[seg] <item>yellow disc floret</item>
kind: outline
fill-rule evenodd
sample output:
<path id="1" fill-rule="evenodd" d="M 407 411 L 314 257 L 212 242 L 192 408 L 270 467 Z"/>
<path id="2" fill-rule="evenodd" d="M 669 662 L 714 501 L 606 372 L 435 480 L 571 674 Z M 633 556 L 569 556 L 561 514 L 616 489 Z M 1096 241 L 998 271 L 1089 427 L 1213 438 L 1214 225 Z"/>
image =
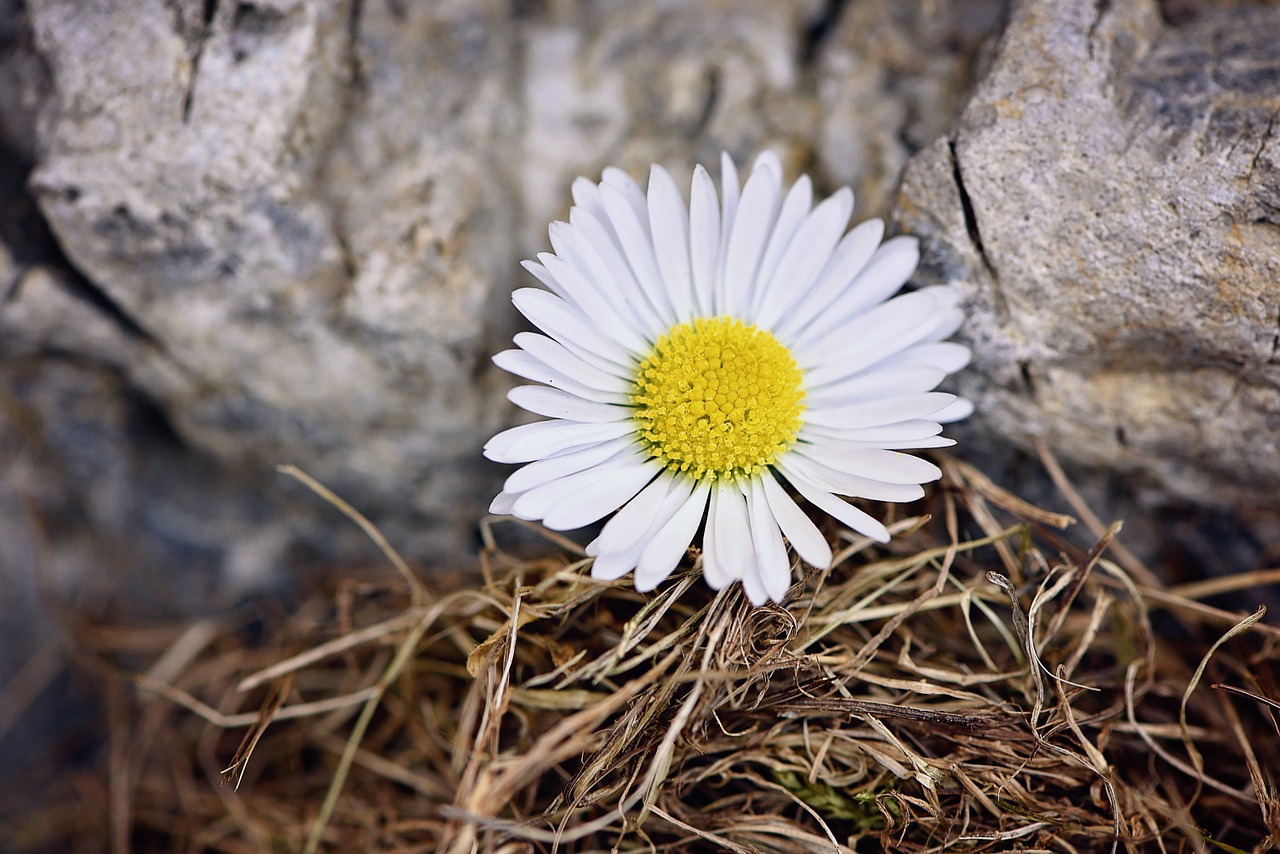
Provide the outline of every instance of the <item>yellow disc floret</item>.
<path id="1" fill-rule="evenodd" d="M 637 370 L 634 416 L 641 441 L 668 469 L 701 480 L 732 479 L 753 475 L 771 464 L 795 442 L 804 409 L 803 375 L 790 351 L 768 332 L 734 318 L 714 316 L 675 326 L 659 339 Z"/>

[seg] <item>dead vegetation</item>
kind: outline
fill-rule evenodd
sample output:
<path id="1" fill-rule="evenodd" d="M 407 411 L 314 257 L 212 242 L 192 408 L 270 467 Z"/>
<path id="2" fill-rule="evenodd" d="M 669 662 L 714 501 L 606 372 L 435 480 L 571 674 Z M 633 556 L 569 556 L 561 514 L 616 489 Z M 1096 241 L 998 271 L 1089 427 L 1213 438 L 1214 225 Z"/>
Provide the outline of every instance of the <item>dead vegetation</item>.
<path id="1" fill-rule="evenodd" d="M 1279 629 L 1256 614 L 1226 612 L 1201 603 L 1210 594 L 1280 581 L 1276 570 L 1169 589 L 1113 542 L 1119 526 L 1104 530 L 1055 471 L 1084 524 L 1029 505 L 956 460 L 944 460 L 946 478 L 927 500 L 894 519 L 888 548 L 832 528 L 839 555 L 831 572 L 807 572 L 783 607 L 752 608 L 737 587 L 715 594 L 702 583 L 695 565 L 651 595 L 591 579 L 579 546 L 544 532 L 539 548 L 502 549 L 506 521 L 486 526 L 485 576 L 438 589 L 399 564 L 399 580 L 340 579 L 255 633 L 232 617 L 167 630 L 97 625 L 78 629 L 79 662 L 104 688 L 108 742 L 104 772 L 68 775 L 48 810 L 2 816 L 4 834 L 26 850 L 350 851 L 495 852 L 594 851 L 1265 851 L 1280 843 Z"/>

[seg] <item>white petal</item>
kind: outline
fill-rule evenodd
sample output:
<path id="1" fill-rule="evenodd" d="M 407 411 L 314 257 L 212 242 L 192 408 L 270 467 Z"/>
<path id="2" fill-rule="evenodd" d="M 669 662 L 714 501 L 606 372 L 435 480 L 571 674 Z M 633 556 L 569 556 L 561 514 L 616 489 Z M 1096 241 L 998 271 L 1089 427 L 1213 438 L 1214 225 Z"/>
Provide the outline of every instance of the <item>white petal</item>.
<path id="1" fill-rule="evenodd" d="M 949 374 L 957 372 L 969 364 L 972 354 L 967 346 L 955 342 L 931 341 L 926 338 L 924 343 L 914 345 L 899 353 L 890 356 L 875 365 L 876 370 L 904 365 L 925 365 L 937 368 Z"/>
<path id="2" fill-rule="evenodd" d="M 743 191 L 728 243 L 720 292 L 720 311 L 730 315 L 738 316 L 747 311 L 754 291 L 757 269 L 777 213 L 781 189 L 779 176 L 765 166 L 753 170 Z"/>
<path id="3" fill-rule="evenodd" d="M 733 229 L 739 201 L 741 187 L 736 166 L 726 151 L 721 154 L 721 207 L 719 247 L 714 294 L 713 314 L 718 315 L 728 312 L 726 307 L 720 303 L 724 286 L 724 272 L 730 235 Z"/>
<path id="4" fill-rule="evenodd" d="M 896 440 L 879 443 L 879 447 L 888 450 L 898 450 L 921 449 L 950 447 L 956 444 L 955 440 L 940 436 L 930 438 L 913 440 Z"/>
<path id="5" fill-rule="evenodd" d="M 956 399 L 954 395 L 942 392 L 928 392 L 838 407 L 816 408 L 804 411 L 804 421 L 808 424 L 844 430 L 873 427 L 929 417 L 947 407 Z"/>
<path id="6" fill-rule="evenodd" d="M 517 426 L 504 431 L 491 438 L 484 447 L 484 455 L 495 462 L 506 463 L 519 463 L 528 462 L 576 448 L 634 434 L 634 425 L 627 421 L 604 423 L 583 423 L 574 421 L 552 420 Z"/>
<path id="7" fill-rule="evenodd" d="M 802 175 L 791 187 L 784 198 L 766 248 L 760 263 L 760 282 L 770 282 L 779 271 L 779 264 L 792 242 L 802 230 L 802 224 L 812 208 L 812 183 L 808 175 Z M 753 316 L 758 317 L 760 307 L 769 294 L 769 287 L 759 288 L 753 301 Z M 767 329 L 770 325 L 757 320 L 758 324 Z"/>
<path id="8" fill-rule="evenodd" d="M 885 241 L 875 252 L 847 289 L 830 307 L 831 311 L 823 314 L 833 314 L 845 317 L 860 313 L 870 307 L 878 304 L 894 294 L 906 283 L 914 272 L 919 262 L 919 241 L 914 236 L 900 235 Z"/>
<path id="9" fill-rule="evenodd" d="M 922 365 L 903 365 L 898 367 L 873 368 L 817 388 L 807 390 L 804 403 L 807 407 L 838 406 L 865 401 L 932 391 L 946 378 L 946 372 L 938 368 Z"/>
<path id="10" fill-rule="evenodd" d="M 717 518 L 720 492 L 714 483 L 710 490 L 707 518 L 702 540 L 702 571 L 707 584 L 713 589 L 718 590 L 728 585 L 733 580 L 726 569 L 721 564 L 716 546 L 717 533 L 715 527 L 715 519 Z"/>
<path id="11" fill-rule="evenodd" d="M 704 542 L 704 572 L 711 587 L 718 590 L 734 580 L 741 580 L 754 560 L 754 550 L 750 535 L 750 527 L 745 497 L 736 484 L 720 481 L 713 487 Z"/>
<path id="12" fill-rule="evenodd" d="M 606 337 L 616 341 L 634 353 L 647 350 L 647 343 L 638 331 L 635 319 L 623 304 L 625 316 L 614 307 L 623 302 L 621 293 L 616 287 L 612 287 L 612 276 L 600 282 L 589 281 L 580 271 L 563 259 L 551 253 L 539 253 L 538 257 L 546 269 L 567 292 L 570 301 L 582 311 Z"/>
<path id="13" fill-rule="evenodd" d="M 574 253 L 574 257 L 584 259 L 583 269 L 595 270 L 595 274 L 612 281 L 638 326 L 648 339 L 655 340 L 669 325 L 661 319 L 631 270 L 611 226 L 583 209 L 573 208 L 570 212 L 570 224 L 580 234 L 566 236 L 566 248 Z M 602 272 L 595 266 L 596 262 L 604 268 Z"/>
<path id="14" fill-rule="evenodd" d="M 845 502 L 831 493 L 807 481 L 801 476 L 794 474 L 784 465 L 779 465 L 780 469 L 790 482 L 803 497 L 853 530 L 879 542 L 886 543 L 891 539 L 886 528 L 878 521 L 863 511 Z"/>
<path id="15" fill-rule="evenodd" d="M 624 278 L 620 280 L 594 245 L 587 232 L 591 230 L 597 244 L 613 245 L 614 241 L 594 217 L 582 208 L 575 207 L 570 210 L 570 222 L 553 222 L 547 231 L 556 255 L 577 269 L 584 277 L 598 286 L 605 298 L 613 302 L 619 315 L 630 321 L 637 330 L 643 328 L 640 318 L 632 309 L 633 295 L 628 292 L 628 281 Z M 584 220 L 589 220 L 594 227 L 583 226 Z M 545 275 L 554 281 L 554 277 L 547 271 Z M 533 262 L 524 262 L 527 268 Z"/>
<path id="16" fill-rule="evenodd" d="M 602 518 L 620 507 L 638 493 L 662 468 L 659 464 L 651 462 L 606 474 L 605 479 L 588 489 L 577 489 L 552 508 L 543 518 L 543 525 L 554 530 L 566 530 L 580 528 Z"/>
<path id="17" fill-rule="evenodd" d="M 720 210 L 714 183 L 704 168 L 700 165 L 695 168 L 691 188 L 690 213 L 690 247 L 691 269 L 697 308 L 700 315 L 707 316 L 715 314 L 713 297 L 719 257 L 720 231 Z"/>
<path id="18" fill-rule="evenodd" d="M 802 427 L 798 437 L 802 441 L 812 441 L 819 438 L 837 439 L 842 441 L 863 442 L 880 447 L 885 446 L 880 442 L 923 439 L 936 436 L 942 429 L 941 425 L 935 421 L 924 419 L 914 419 L 905 421 L 862 428 L 844 430 L 807 424 Z"/>
<path id="19" fill-rule="evenodd" d="M 501 491 L 492 501 L 489 507 L 488 512 L 495 515 L 511 515 L 518 495 Z"/>
<path id="20" fill-rule="evenodd" d="M 684 202 L 674 181 L 667 171 L 656 165 L 651 170 L 648 189 L 648 216 L 660 272 L 678 320 L 686 320 L 692 317 L 695 305 L 690 267 L 689 221 Z"/>
<path id="21" fill-rule="evenodd" d="M 647 219 L 647 204 L 645 195 L 638 184 L 628 173 L 614 166 L 607 166 L 602 172 L 601 190 L 603 195 L 606 186 L 618 191 L 632 209 L 637 219 L 643 222 Z"/>
<path id="22" fill-rule="evenodd" d="M 644 592 L 653 589 L 673 571 L 685 553 L 703 519 L 707 506 L 710 489 L 703 481 L 693 491 L 676 513 L 654 534 L 645 547 L 636 570 L 635 581 L 637 591 Z"/>
<path id="23" fill-rule="evenodd" d="M 636 568 L 636 561 L 640 559 L 640 549 L 633 549 L 629 552 L 619 552 L 611 554 L 603 554 L 591 562 L 591 577 L 604 581 L 615 581 Z"/>
<path id="24" fill-rule="evenodd" d="M 677 478 L 665 470 L 606 523 L 595 543 L 597 553 L 604 554 L 631 550 L 643 544 L 646 536 L 655 526 L 663 506 L 673 500 L 676 508 L 682 504 L 692 490 L 694 482 L 688 478 Z"/>
<path id="25" fill-rule="evenodd" d="M 937 342 L 949 337 L 957 331 L 964 321 L 964 312 L 958 307 L 963 298 L 961 291 L 954 284 L 928 286 L 918 290 L 929 293 L 935 297 L 938 307 L 935 312 L 931 328 L 920 340 L 924 342 Z"/>
<path id="26" fill-rule="evenodd" d="M 577 177 L 571 185 L 571 193 L 575 206 L 590 214 L 602 223 L 607 223 L 607 216 L 605 211 L 598 184 L 584 177 Z M 610 232 L 611 239 L 617 238 Z"/>
<path id="27" fill-rule="evenodd" d="M 637 493 L 657 473 L 658 465 L 646 462 L 634 452 L 612 458 L 605 463 L 534 488 L 521 494 L 515 503 L 514 510 L 521 518 L 542 520 L 545 526 L 554 530 L 565 530 L 582 527 L 612 512 Z"/>
<path id="28" fill-rule="evenodd" d="M 900 236 L 891 239 L 880 246 L 856 277 L 826 305 L 816 307 L 800 337 L 809 340 L 820 338 L 841 329 L 851 321 L 892 296 L 906 283 L 915 270 L 919 257 L 918 241 L 914 237 Z"/>
<path id="29" fill-rule="evenodd" d="M 604 337 L 581 311 L 561 298 L 542 290 L 530 288 L 522 288 L 513 292 L 512 299 L 518 310 L 537 327 L 572 351 L 588 361 L 602 359 L 610 361 L 623 368 L 634 369 L 635 361 L 627 351 L 615 342 Z"/>
<path id="30" fill-rule="evenodd" d="M 953 283 L 936 284 L 920 287 L 919 290 L 929 292 L 937 297 L 940 305 L 950 308 L 959 305 L 963 299 L 963 293 L 960 287 Z"/>
<path id="31" fill-rule="evenodd" d="M 747 568 L 741 579 L 744 592 L 754 607 L 760 607 L 767 603 L 770 598 L 766 588 L 758 565 L 753 561 Z"/>
<path id="32" fill-rule="evenodd" d="M 765 284 L 756 323 L 769 329 L 794 306 L 809 290 L 828 263 L 852 212 L 853 199 L 851 190 L 844 188 L 817 206 L 800 228 L 770 278 L 763 280 Z"/>
<path id="33" fill-rule="evenodd" d="M 539 333 L 523 332 L 515 334 L 514 344 L 534 356 L 545 365 L 580 383 L 600 390 L 623 394 L 631 394 L 634 390 L 634 374 L 610 362 L 601 360 L 589 362 L 578 356 L 555 340 Z"/>
<path id="34" fill-rule="evenodd" d="M 798 556 L 810 565 L 824 570 L 830 567 L 833 557 L 831 549 L 822 533 L 776 481 L 771 473 L 765 472 L 760 479 L 762 489 L 773 515 Z"/>
<path id="35" fill-rule="evenodd" d="M 635 568 L 639 558 L 640 549 L 633 549 L 629 551 L 596 556 L 592 563 L 591 572 L 592 577 L 601 580 L 611 581 L 622 577 Z"/>
<path id="36" fill-rule="evenodd" d="M 521 266 L 534 276 L 543 285 L 560 298 L 568 300 L 569 296 L 567 291 L 544 266 L 534 261 L 526 260 L 521 262 Z"/>
<path id="37" fill-rule="evenodd" d="M 589 401 L 561 390 L 543 386 L 517 386 L 506 395 L 511 402 L 530 412 L 552 418 L 591 423 L 606 423 L 630 419 L 631 408 L 623 406 Z"/>
<path id="38" fill-rule="evenodd" d="M 791 585 L 791 563 L 787 556 L 785 545 L 777 522 L 765 496 L 761 479 L 755 478 L 751 482 L 747 497 L 751 529 L 751 539 L 755 549 L 755 567 L 769 599 L 781 602 Z M 759 605 L 764 603 L 753 600 L 753 604 Z"/>
<path id="39" fill-rule="evenodd" d="M 721 245 L 727 245 L 728 235 L 732 229 L 741 189 L 741 184 L 736 166 L 727 151 L 721 153 L 721 178 L 720 183 L 722 196 L 721 231 Z"/>
<path id="40" fill-rule="evenodd" d="M 758 154 L 753 164 L 753 170 L 763 168 L 772 172 L 780 183 L 783 176 L 783 170 L 781 160 L 777 153 L 771 149 L 765 149 Z"/>
<path id="41" fill-rule="evenodd" d="M 796 359 L 807 370 L 806 383 L 817 386 L 852 374 L 919 341 L 932 329 L 936 299 L 931 295 L 920 291 L 899 296 L 835 328 L 825 335 L 807 339 L 792 352 Z"/>
<path id="42" fill-rule="evenodd" d="M 934 326 L 921 341 L 930 342 L 941 341 L 953 335 L 962 326 L 965 316 L 963 310 L 956 308 L 952 308 L 938 316 Z"/>
<path id="43" fill-rule="evenodd" d="M 510 475 L 504 483 L 504 492 L 521 493 L 577 472 L 583 471 L 606 461 L 634 445 L 634 439 L 626 437 L 566 452 L 529 463 Z"/>
<path id="44" fill-rule="evenodd" d="M 884 342 L 878 331 L 869 334 L 859 318 L 857 329 L 851 328 L 849 342 L 837 342 L 832 335 L 831 345 L 835 348 L 818 355 L 811 351 L 810 358 L 822 360 L 820 364 L 812 365 L 805 371 L 804 384 L 812 393 L 804 402 L 815 409 L 823 407 L 838 406 L 890 396 L 898 397 L 913 393 L 929 391 L 939 383 L 945 374 L 931 385 L 926 381 L 937 374 L 912 373 L 894 374 L 884 379 L 891 380 L 895 377 L 910 378 L 911 382 L 904 382 L 899 389 L 886 388 L 876 389 L 880 382 L 878 366 L 884 363 L 884 356 L 891 355 L 896 344 L 893 333 L 897 332 L 897 340 L 910 342 L 916 340 L 921 327 L 914 325 L 909 318 L 896 318 L 896 326 L 884 325 Z M 861 340 L 854 335 L 864 335 Z"/>
<path id="45" fill-rule="evenodd" d="M 506 371 L 515 375 L 562 390 L 574 395 L 593 402 L 626 405 L 630 402 L 630 395 L 605 391 L 585 385 L 549 367 L 525 350 L 507 350 L 496 354 L 493 358 L 494 364 Z"/>
<path id="46" fill-rule="evenodd" d="M 624 254 L 637 281 L 662 320 L 669 324 L 674 320 L 674 311 L 665 291 L 658 269 L 651 237 L 648 232 L 647 218 L 643 222 L 621 191 L 607 184 L 601 187 L 601 193 L 609 219 L 620 239 Z"/>
<path id="47" fill-rule="evenodd" d="M 791 342 L 795 337 L 795 333 L 828 308 L 832 302 L 849 289 L 851 283 L 875 253 L 884 232 L 884 223 L 877 218 L 858 225 L 843 237 L 810 290 L 788 310 L 788 314 L 779 322 L 775 331 L 782 338 Z"/>
<path id="48" fill-rule="evenodd" d="M 974 406 L 971 400 L 960 398 L 945 408 L 934 413 L 930 417 L 940 423 L 950 423 L 965 419 L 973 413 Z"/>
<path id="49" fill-rule="evenodd" d="M 605 562 L 601 572 L 616 572 L 618 567 L 625 565 L 628 570 L 636 568 L 645 550 L 653 539 L 661 530 L 685 506 L 694 487 L 694 481 L 682 477 L 673 490 L 669 487 L 660 506 L 646 519 L 634 544 L 622 551 L 610 551 L 601 547 L 601 536 L 587 546 L 587 553 L 597 557 Z M 620 510 L 619 514 L 624 512 L 643 496 L 644 491 Z M 653 582 L 654 586 L 669 574 L 669 569 Z M 605 525 L 612 525 L 617 516 Z M 646 490 L 654 488 L 652 483 Z M 686 538 L 685 547 L 689 544 Z"/>
<path id="50" fill-rule="evenodd" d="M 795 472 L 814 484 L 835 494 L 890 502 L 903 503 L 917 500 L 924 496 L 924 489 L 917 483 L 902 484 L 885 482 L 856 472 L 848 472 L 820 457 L 807 455 L 794 449 L 788 464 Z"/>

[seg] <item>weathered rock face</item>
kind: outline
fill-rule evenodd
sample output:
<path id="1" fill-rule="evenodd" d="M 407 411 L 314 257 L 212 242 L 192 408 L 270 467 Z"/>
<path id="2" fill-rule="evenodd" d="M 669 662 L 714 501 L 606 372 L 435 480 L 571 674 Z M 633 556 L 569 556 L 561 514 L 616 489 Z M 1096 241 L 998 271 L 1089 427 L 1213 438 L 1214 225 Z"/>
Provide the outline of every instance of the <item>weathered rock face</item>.
<path id="1" fill-rule="evenodd" d="M 817 165 L 832 185 L 846 185 L 855 189 L 860 217 L 879 216 L 890 206 L 907 158 L 949 131 L 972 86 L 980 48 L 998 31 L 1007 3 L 1003 0 L 970 0 L 953 3 L 925 2 L 848 2 L 829 40 L 820 51 L 816 86 L 821 112 L 816 154 Z"/>
<path id="2" fill-rule="evenodd" d="M 358 6 L 340 2 L 133 4 L 52 2 L 28 7 L 36 49 L 48 67 L 53 89 L 31 185 L 63 251 L 112 306 L 125 334 L 92 354 L 115 364 L 161 408 L 190 445 L 232 463 L 296 462 L 377 513 L 393 505 L 406 508 L 406 517 L 435 517 L 414 546 L 438 553 L 458 545 L 458 512 L 479 500 L 466 485 L 478 436 L 498 424 L 500 393 L 484 356 L 512 325 L 493 309 L 510 254 L 514 208 L 502 205 L 503 172 L 492 168 L 495 151 L 468 152 L 468 138 L 506 136 L 503 90 L 510 39 L 476 29 L 463 40 L 452 38 L 465 21 L 433 40 L 420 22 L 390 20 L 391 6 L 375 4 L 357 20 Z M 20 287 L 12 310 L 30 315 L 57 291 Z M 424 36 L 408 56 L 379 44 L 400 26 Z M 70 330 L 53 315 L 41 341 Z M 436 82 L 424 87 L 395 69 L 410 69 Z"/>
<path id="3" fill-rule="evenodd" d="M 952 132 L 915 157 L 906 172 L 895 215 L 906 229 L 922 235 L 932 275 L 968 281 L 973 312 L 964 332 L 974 345 L 975 364 L 963 382 L 989 430 L 1027 445 L 1038 435 L 1069 460 L 1139 475 L 1165 493 L 1210 503 L 1260 498 L 1275 504 L 1280 465 L 1280 8 L 1233 9 L 1229 15 L 1183 16 L 1180 28 L 1164 22 L 1154 2 L 1102 3 L 1031 0 L 1017 4 L 989 67 Z"/>

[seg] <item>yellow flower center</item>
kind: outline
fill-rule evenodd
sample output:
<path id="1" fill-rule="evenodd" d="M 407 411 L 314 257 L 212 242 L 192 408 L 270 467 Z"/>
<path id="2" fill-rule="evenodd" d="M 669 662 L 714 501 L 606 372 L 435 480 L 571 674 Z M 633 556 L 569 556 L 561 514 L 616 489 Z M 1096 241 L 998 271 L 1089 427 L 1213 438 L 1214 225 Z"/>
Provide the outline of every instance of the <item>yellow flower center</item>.
<path id="1" fill-rule="evenodd" d="M 670 328 L 638 368 L 634 398 L 637 432 L 651 454 L 672 471 L 684 473 L 698 480 L 732 479 L 755 474 L 772 463 L 795 442 L 804 409 L 803 375 L 791 352 L 770 333 L 731 317 L 702 318 Z"/>

